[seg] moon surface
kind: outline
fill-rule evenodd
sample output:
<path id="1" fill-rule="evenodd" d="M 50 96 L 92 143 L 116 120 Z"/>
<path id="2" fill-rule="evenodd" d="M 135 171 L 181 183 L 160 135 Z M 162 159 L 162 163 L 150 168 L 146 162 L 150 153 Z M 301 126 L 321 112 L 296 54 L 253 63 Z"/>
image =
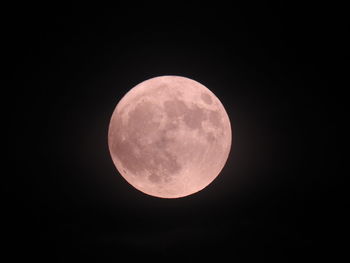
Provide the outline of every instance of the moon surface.
<path id="1" fill-rule="evenodd" d="M 108 143 L 111 156 L 117 169 L 127 182 L 137 189 L 149 195 L 162 198 L 177 198 L 187 196 L 197 192 L 209 185 L 220 173 L 226 162 L 230 151 L 232 138 L 230 120 L 223 106 L 217 97 L 207 88 L 198 82 L 188 78 L 177 76 L 161 76 L 146 80 L 131 89 L 118 103 L 111 117 L 108 134 Z"/>

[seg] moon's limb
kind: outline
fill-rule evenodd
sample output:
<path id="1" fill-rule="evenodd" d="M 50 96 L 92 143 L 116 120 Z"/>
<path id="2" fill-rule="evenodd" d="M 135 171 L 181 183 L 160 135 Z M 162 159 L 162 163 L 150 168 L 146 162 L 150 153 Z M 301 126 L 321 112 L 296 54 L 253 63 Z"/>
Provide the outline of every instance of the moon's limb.
<path id="1" fill-rule="evenodd" d="M 201 190 L 213 181 L 223 168 L 228 157 L 232 139 L 230 122 L 226 112 L 220 101 L 211 91 L 201 84 L 191 79 L 175 76 L 163 76 L 147 80 L 136 86 L 127 93 L 118 104 L 111 118 L 108 139 L 111 156 L 119 172 L 129 183 L 139 190 L 147 194 L 164 198 L 175 198 L 189 195 Z"/>

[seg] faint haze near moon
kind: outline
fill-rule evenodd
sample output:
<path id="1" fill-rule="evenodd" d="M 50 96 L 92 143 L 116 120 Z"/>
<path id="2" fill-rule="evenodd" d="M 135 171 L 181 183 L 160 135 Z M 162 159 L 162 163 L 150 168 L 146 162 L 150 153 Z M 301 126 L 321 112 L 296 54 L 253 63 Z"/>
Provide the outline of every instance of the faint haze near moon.
<path id="1" fill-rule="evenodd" d="M 198 192 L 208 185 L 218 176 L 225 164 L 230 151 L 232 138 L 231 126 L 229 118 L 220 100 L 207 88 L 198 82 L 188 78 L 177 76 L 161 76 L 146 80 L 133 88 L 123 97 L 117 105 L 111 117 L 108 135 L 109 150 L 113 161 L 118 171 L 132 186 L 146 194 L 163 198 L 179 198 Z"/>

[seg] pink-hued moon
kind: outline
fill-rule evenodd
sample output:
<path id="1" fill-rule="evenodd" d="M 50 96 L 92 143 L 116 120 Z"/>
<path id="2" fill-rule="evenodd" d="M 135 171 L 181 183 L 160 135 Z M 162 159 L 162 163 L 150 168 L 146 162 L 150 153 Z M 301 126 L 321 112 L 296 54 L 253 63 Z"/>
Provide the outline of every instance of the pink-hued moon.
<path id="1" fill-rule="evenodd" d="M 232 138 L 230 120 L 221 102 L 208 88 L 198 82 L 188 78 L 177 76 L 161 76 L 146 80 L 131 89 L 118 103 L 112 115 L 109 126 L 108 139 L 109 148 L 112 159 L 117 169 L 127 182 L 140 191 L 149 195 L 164 198 L 177 198 L 187 196 L 197 192 L 209 185 L 220 173 L 226 162 L 230 151 Z"/>

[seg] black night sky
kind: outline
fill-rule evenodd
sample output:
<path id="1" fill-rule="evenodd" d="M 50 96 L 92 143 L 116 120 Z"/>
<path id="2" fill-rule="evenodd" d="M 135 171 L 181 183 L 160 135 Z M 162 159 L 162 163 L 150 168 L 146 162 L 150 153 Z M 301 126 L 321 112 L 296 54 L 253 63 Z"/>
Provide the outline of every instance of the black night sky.
<path id="1" fill-rule="evenodd" d="M 24 258 L 40 262 L 130 262 L 134 260 L 168 262 L 201 262 L 208 259 L 217 262 L 313 262 L 324 258 L 333 259 L 339 253 L 332 245 L 337 239 L 337 220 L 341 206 L 337 199 L 341 159 L 338 119 L 344 108 L 334 73 L 345 74 L 335 61 L 344 56 L 339 50 L 345 46 L 345 20 L 340 7 L 282 1 L 268 4 L 249 2 L 242 4 L 223 5 L 199 2 L 195 5 L 177 3 L 157 5 L 142 4 L 105 6 L 85 5 L 39 5 L 13 6 L 8 13 L 9 48 L 5 50 L 11 57 L 11 82 L 14 87 L 9 90 L 9 101 L 3 97 L 4 102 L 12 105 L 3 113 L 11 116 L 9 133 L 15 137 L 7 142 L 13 166 L 3 177 L 11 179 L 3 184 L 6 214 L 11 216 L 4 226 L 6 249 L 13 259 Z M 160 75 L 180 75 L 199 81 L 213 91 L 222 102 L 231 120 L 233 143 L 228 161 L 220 176 L 204 190 L 192 196 L 170 200 L 155 198 L 144 194 L 131 187 L 117 172 L 110 158 L 107 142 L 107 133 L 110 117 L 117 103 L 127 91 L 143 80 Z"/>

